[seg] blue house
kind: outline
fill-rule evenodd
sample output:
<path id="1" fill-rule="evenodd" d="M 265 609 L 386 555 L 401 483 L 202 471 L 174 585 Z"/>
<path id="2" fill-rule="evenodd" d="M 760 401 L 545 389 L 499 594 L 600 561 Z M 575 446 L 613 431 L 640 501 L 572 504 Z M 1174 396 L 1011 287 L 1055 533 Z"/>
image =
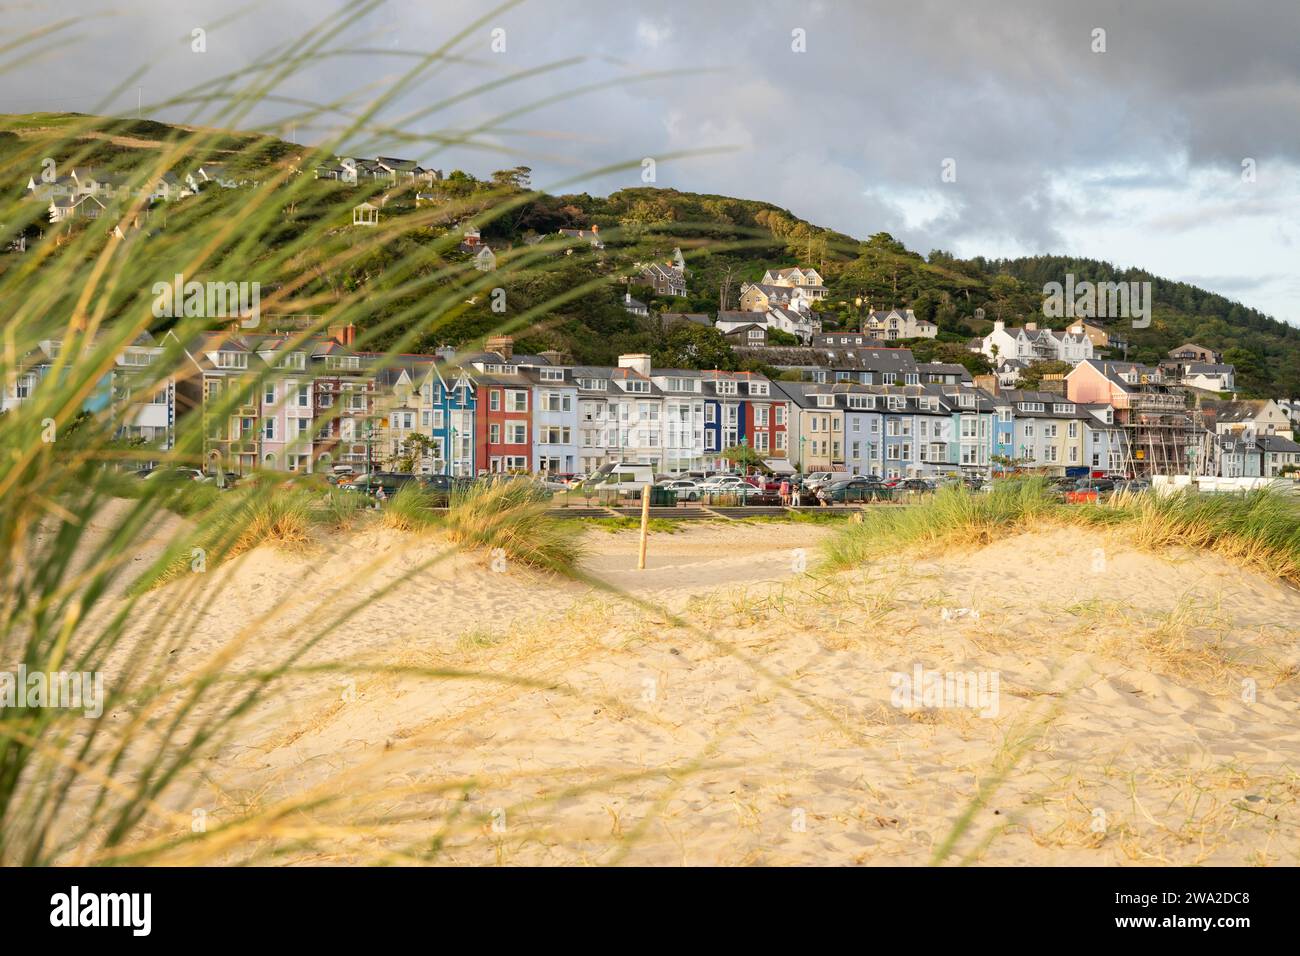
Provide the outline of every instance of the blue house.
<path id="1" fill-rule="evenodd" d="M 421 389 L 421 431 L 429 436 L 432 442 L 435 473 L 472 478 L 476 474 L 474 426 L 476 406 L 476 388 L 474 380 L 465 368 L 435 363 Z"/>

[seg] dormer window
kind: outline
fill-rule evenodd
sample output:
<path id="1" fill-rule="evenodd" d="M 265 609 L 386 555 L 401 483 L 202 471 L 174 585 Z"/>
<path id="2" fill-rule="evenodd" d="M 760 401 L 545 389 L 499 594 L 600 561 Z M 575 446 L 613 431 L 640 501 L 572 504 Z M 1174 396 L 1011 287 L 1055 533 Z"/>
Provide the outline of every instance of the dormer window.
<path id="1" fill-rule="evenodd" d="M 248 357 L 246 353 L 223 352 L 218 352 L 216 358 L 216 365 L 219 368 L 232 369 L 246 369 Z"/>

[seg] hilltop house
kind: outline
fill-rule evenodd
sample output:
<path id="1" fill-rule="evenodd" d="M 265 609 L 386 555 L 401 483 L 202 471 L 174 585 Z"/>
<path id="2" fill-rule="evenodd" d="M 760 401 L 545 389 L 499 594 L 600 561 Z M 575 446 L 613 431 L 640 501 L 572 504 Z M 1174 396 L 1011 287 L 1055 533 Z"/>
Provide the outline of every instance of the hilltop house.
<path id="1" fill-rule="evenodd" d="M 559 235 L 566 238 L 583 240 L 587 241 L 592 248 L 599 250 L 603 250 L 605 246 L 599 235 L 599 227 L 593 224 L 588 230 L 576 229 L 559 229 Z M 566 253 L 572 253 L 570 248 Z"/>
<path id="2" fill-rule="evenodd" d="M 1074 364 L 1094 357 L 1094 344 L 1078 322 L 1062 332 L 1055 332 L 1049 328 L 1039 328 L 1036 322 L 1026 323 L 1024 327 L 1007 327 L 1003 321 L 997 320 L 989 334 L 982 338 L 979 351 L 994 362 L 1010 358 L 1027 362 L 1040 361 L 1060 361 Z"/>
<path id="3" fill-rule="evenodd" d="M 739 303 L 741 311 L 766 312 L 773 308 L 785 308 L 803 312 L 809 311 L 813 295 L 803 287 L 767 284 L 761 283 L 744 283 L 741 288 Z"/>
<path id="4" fill-rule="evenodd" d="M 650 263 L 641 267 L 640 271 L 631 281 L 636 284 L 650 286 L 656 295 L 682 297 L 686 296 L 686 277 L 684 271 L 671 264 Z"/>
<path id="5" fill-rule="evenodd" d="M 924 319 L 918 319 L 912 309 L 901 310 L 893 309 L 887 311 L 881 310 L 871 310 L 862 322 L 862 332 L 871 339 L 888 340 L 918 338 L 933 338 L 937 336 L 938 328 L 936 324 Z"/>
<path id="6" fill-rule="evenodd" d="M 796 337 L 805 344 L 810 343 L 821 332 L 822 326 L 820 318 L 814 312 L 802 312 L 790 309 L 774 307 L 763 312 L 728 310 L 717 313 L 716 327 L 725 334 L 729 334 L 742 326 L 757 325 L 767 329 L 776 329 Z"/>
<path id="7" fill-rule="evenodd" d="M 1180 379 L 1181 384 L 1198 389 L 1217 392 L 1235 392 L 1235 367 L 1229 364 L 1190 363 L 1184 369 Z"/>
<path id="8" fill-rule="evenodd" d="M 760 285 L 795 287 L 800 288 L 803 297 L 809 301 L 824 300 L 828 294 L 821 276 L 814 268 L 790 267 L 776 270 L 768 269 L 760 281 Z"/>

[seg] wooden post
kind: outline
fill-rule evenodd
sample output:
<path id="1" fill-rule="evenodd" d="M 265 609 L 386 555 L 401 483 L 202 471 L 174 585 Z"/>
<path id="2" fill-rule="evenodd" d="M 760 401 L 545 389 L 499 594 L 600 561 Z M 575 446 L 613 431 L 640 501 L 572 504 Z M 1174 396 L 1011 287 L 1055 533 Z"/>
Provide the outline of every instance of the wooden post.
<path id="1" fill-rule="evenodd" d="M 647 543 L 651 484 L 647 484 L 643 486 L 642 497 L 642 509 L 638 564 L 638 570 L 645 570 Z"/>

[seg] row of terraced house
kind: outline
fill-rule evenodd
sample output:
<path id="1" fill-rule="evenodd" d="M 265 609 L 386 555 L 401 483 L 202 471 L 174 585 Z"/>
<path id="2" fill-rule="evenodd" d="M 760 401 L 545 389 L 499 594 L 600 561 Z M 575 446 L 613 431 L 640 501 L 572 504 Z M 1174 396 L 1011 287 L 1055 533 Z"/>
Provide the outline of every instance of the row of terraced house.
<path id="1" fill-rule="evenodd" d="M 559 353 L 515 354 L 509 336 L 489 340 L 485 351 L 396 356 L 358 350 L 351 326 L 327 334 L 208 332 L 182 343 L 171 332 L 156 341 L 144 337 L 124 349 L 93 399 L 96 408 L 118 403 L 123 436 L 148 448 L 169 449 L 188 422 L 201 427 L 204 470 L 244 473 L 259 469 L 307 472 L 394 467 L 399 458 L 419 472 L 467 476 L 505 472 L 579 475 L 610 461 L 647 462 L 663 473 L 711 472 L 728 468 L 724 451 L 745 446 L 775 472 L 831 470 L 896 477 L 965 473 L 987 475 L 1009 461 L 1057 474 L 1132 472 L 1145 455 L 1130 445 L 1129 403 L 1115 398 L 1127 385 L 1109 364 L 1089 359 L 1072 372 L 1065 393 L 978 387 L 961 366 L 915 363 L 909 350 L 850 343 L 851 352 L 826 358 L 796 381 L 776 380 L 756 372 L 655 368 L 647 354 L 621 355 L 616 366 L 578 366 Z M 23 405 L 58 356 L 58 343 L 44 343 L 0 398 L 5 411 Z M 1278 445 L 1276 467 L 1300 463 L 1300 448 Z M 168 356 L 169 375 L 153 371 Z"/>

